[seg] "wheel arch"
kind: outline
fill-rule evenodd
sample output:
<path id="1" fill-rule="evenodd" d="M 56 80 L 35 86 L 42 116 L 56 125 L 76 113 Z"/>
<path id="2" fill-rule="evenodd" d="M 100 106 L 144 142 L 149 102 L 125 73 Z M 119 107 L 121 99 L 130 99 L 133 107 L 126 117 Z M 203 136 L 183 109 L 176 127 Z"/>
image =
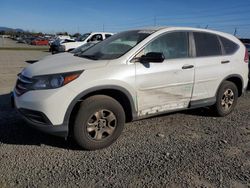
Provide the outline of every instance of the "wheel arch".
<path id="1" fill-rule="evenodd" d="M 130 122 L 131 121 L 137 116 L 135 102 L 132 96 L 128 90 L 120 86 L 106 85 L 107 86 L 95 87 L 91 88 L 82 92 L 75 97 L 71 102 L 68 108 L 64 117 L 64 123 L 68 125 L 69 129 L 69 134 L 72 130 L 72 127 L 74 120 L 76 114 L 79 109 L 79 104 L 85 99 L 92 96 L 97 95 L 106 95 L 111 97 L 118 101 L 122 106 L 124 110 L 126 118 L 126 122 Z"/>
<path id="2" fill-rule="evenodd" d="M 242 76 L 238 74 L 234 74 L 230 75 L 223 79 L 218 87 L 216 92 L 216 96 L 217 96 L 219 89 L 224 81 L 229 81 L 235 84 L 238 90 L 238 96 L 240 97 L 243 93 L 244 82 Z"/>

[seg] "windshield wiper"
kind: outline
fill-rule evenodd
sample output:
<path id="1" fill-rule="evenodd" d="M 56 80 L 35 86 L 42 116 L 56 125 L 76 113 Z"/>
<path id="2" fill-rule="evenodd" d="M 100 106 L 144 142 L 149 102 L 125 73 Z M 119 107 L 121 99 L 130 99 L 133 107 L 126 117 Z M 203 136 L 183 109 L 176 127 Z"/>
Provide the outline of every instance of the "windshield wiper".
<path id="1" fill-rule="evenodd" d="M 77 54 L 76 56 L 85 58 L 93 60 L 98 60 L 96 56 L 92 55 L 83 55 Z"/>

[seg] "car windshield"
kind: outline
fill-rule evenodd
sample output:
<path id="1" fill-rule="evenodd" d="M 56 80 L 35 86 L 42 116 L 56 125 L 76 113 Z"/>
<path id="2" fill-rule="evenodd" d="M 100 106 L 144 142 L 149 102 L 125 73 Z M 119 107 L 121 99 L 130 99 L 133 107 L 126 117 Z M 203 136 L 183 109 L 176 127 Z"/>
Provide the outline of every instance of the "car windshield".
<path id="1" fill-rule="evenodd" d="M 81 36 L 77 38 L 77 41 L 84 41 L 90 34 L 91 33 L 86 33 Z"/>
<path id="2" fill-rule="evenodd" d="M 128 31 L 119 33 L 114 35 L 103 41 L 88 49 L 82 53 L 79 54 L 79 57 L 82 57 L 95 60 L 109 60 L 119 58 L 130 50 L 143 40 L 154 32 L 155 31 L 147 30 L 135 30 L 131 31 Z"/>

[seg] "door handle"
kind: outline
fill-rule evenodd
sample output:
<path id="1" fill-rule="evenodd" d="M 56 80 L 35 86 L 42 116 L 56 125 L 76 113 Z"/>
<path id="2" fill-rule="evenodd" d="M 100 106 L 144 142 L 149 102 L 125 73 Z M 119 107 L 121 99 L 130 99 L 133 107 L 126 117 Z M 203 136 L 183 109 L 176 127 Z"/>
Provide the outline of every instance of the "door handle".
<path id="1" fill-rule="evenodd" d="M 222 63 L 221 64 L 231 63 L 230 62 L 229 60 L 225 60 L 220 62 Z"/>
<path id="2" fill-rule="evenodd" d="M 184 69 L 190 69 L 194 67 L 194 65 L 185 65 L 181 68 Z"/>

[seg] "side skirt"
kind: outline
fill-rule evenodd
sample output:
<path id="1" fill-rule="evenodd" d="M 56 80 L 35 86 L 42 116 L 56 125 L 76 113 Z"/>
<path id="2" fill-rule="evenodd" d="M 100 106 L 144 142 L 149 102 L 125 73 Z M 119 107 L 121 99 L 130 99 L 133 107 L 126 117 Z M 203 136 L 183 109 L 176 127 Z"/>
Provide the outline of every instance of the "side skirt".
<path id="1" fill-rule="evenodd" d="M 166 114 L 170 114 L 174 112 L 176 112 L 192 109 L 203 107 L 211 106 L 215 104 L 216 102 L 216 97 L 211 97 L 213 98 L 201 99 L 203 100 L 190 101 L 189 106 L 188 108 L 182 108 L 174 110 L 165 111 L 152 114 L 140 116 L 136 115 L 134 115 L 133 121 L 141 120 L 144 119 L 148 118 L 155 117 Z"/>
<path id="2" fill-rule="evenodd" d="M 216 102 L 216 97 L 212 97 L 212 98 L 203 99 L 194 101 L 190 101 L 189 107 L 190 109 L 204 107 L 211 106 L 215 104 Z"/>

